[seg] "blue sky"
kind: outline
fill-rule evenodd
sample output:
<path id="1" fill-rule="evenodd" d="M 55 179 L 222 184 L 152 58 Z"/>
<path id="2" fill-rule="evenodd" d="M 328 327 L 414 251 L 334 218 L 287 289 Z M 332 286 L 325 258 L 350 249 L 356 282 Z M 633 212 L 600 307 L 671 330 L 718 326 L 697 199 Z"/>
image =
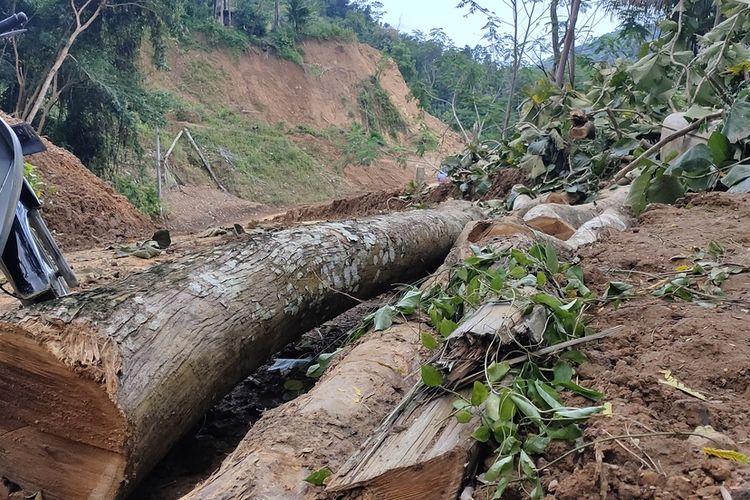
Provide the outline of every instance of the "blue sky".
<path id="1" fill-rule="evenodd" d="M 479 13 L 465 18 L 466 9 L 460 10 L 456 8 L 459 0 L 379 0 L 383 3 L 385 12 L 384 21 L 401 30 L 408 33 L 414 30 L 420 30 L 427 33 L 433 28 L 440 27 L 451 37 L 458 46 L 468 45 L 473 46 L 481 42 L 482 30 L 485 21 Z M 586 22 L 593 24 L 592 33 L 598 35 L 613 31 L 617 24 L 601 13 L 588 12 L 579 16 L 579 23 Z M 484 6 L 492 9 L 502 17 L 511 18 L 510 11 L 501 0 L 486 0 Z"/>

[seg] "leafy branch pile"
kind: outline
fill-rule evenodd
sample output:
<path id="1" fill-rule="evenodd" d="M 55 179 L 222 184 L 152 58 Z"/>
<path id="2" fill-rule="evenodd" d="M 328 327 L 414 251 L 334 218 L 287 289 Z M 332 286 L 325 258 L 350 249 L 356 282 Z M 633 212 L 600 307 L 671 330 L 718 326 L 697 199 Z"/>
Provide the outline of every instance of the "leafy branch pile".
<path id="1" fill-rule="evenodd" d="M 648 294 L 665 298 L 697 302 L 703 305 L 714 305 L 723 298 L 720 286 L 730 275 L 746 271 L 744 267 L 726 263 L 722 244 L 712 241 L 706 250 L 697 250 L 690 256 L 676 258 L 690 263 L 678 267 L 675 272 L 648 276 L 655 283 L 642 291 L 625 282 L 612 282 L 602 295 L 598 296 L 585 285 L 582 267 L 561 261 L 552 245 L 534 244 L 527 252 L 517 248 L 499 250 L 472 246 L 472 255 L 450 271 L 448 279 L 427 289 L 409 289 L 396 304 L 385 306 L 367 317 L 354 333 L 355 338 L 371 329 L 384 330 L 400 319 L 415 317 L 431 325 L 437 334 L 421 332 L 422 345 L 436 353 L 420 371 L 425 391 L 444 391 L 457 397 L 454 403 L 455 417 L 460 423 L 476 426 L 472 437 L 493 451 L 494 461 L 477 479 L 495 488 L 496 499 L 514 482 L 532 498 L 541 498 L 544 493 L 532 455 L 543 453 L 552 440 L 569 441 L 580 447 L 583 433 L 581 425 L 592 415 L 610 413 L 610 405 L 602 402 L 604 394 L 575 383 L 575 366 L 586 361 L 586 355 L 572 348 L 593 332 L 584 323 L 588 306 L 621 301 Z M 467 344 L 464 331 L 459 335 L 460 326 L 487 304 L 507 306 L 521 316 L 490 335 L 474 335 Z M 580 396 L 592 402 L 587 406 L 572 406 L 570 396 Z M 524 333 L 517 327 L 524 322 L 527 326 Z"/>
<path id="2" fill-rule="evenodd" d="M 688 192 L 727 190 L 734 192 L 750 192 L 750 97 L 750 4 L 743 0 L 724 2 L 717 6 L 721 22 L 704 33 L 686 17 L 694 4 L 684 0 L 675 9 L 671 18 L 661 22 L 659 37 L 642 48 L 641 58 L 631 64 L 621 61 L 591 65 L 590 80 L 579 88 L 559 88 L 546 78 L 527 88 L 515 134 L 506 140 L 475 142 L 462 154 L 446 159 L 442 168 L 467 196 L 487 193 L 492 175 L 505 168 L 521 168 L 526 171 L 536 193 L 563 190 L 586 197 L 625 171 L 635 170 L 639 176 L 633 185 L 630 202 L 635 212 L 641 212 L 649 202 L 673 202 Z M 687 122 L 702 121 L 694 134 L 705 134 L 708 143 L 695 145 L 678 158 L 657 158 L 661 125 L 667 114 L 684 110 Z"/>

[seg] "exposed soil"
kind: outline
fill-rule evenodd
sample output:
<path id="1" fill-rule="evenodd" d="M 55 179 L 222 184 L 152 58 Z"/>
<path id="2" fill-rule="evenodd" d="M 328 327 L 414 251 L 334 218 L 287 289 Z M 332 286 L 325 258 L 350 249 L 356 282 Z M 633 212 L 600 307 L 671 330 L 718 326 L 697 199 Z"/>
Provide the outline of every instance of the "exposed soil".
<path id="1" fill-rule="evenodd" d="M 380 191 L 367 193 L 354 197 L 337 199 L 327 203 L 317 205 L 305 206 L 291 209 L 284 213 L 272 219 L 272 222 L 286 223 L 291 222 L 337 219 L 345 217 L 359 217 L 379 214 L 402 210 L 408 206 L 409 202 L 401 197 L 401 190 L 394 191 Z"/>
<path id="2" fill-rule="evenodd" d="M 619 308 L 608 305 L 595 312 L 591 324 L 598 330 L 622 324 L 623 328 L 613 336 L 582 349 L 590 360 L 576 370 L 583 384 L 603 392 L 613 407 L 613 415 L 593 417 L 585 432 L 586 442 L 607 437 L 660 432 L 693 432 L 697 426 L 709 425 L 732 442 L 719 444 L 705 440 L 700 447 L 733 448 L 750 454 L 750 421 L 747 410 L 750 399 L 750 275 L 746 273 L 733 276 L 723 285 L 728 300 L 713 310 L 695 304 L 649 297 L 625 301 Z M 677 436 L 628 438 L 600 443 L 551 466 L 543 472 L 543 482 L 551 498 L 566 499 L 597 498 L 721 498 L 720 487 L 724 486 L 735 499 L 750 497 L 750 469 L 728 460 L 707 456 L 684 435 Z M 750 264 L 750 196 L 711 193 L 688 198 L 686 207 L 656 206 L 644 214 L 636 228 L 623 233 L 615 233 L 581 252 L 589 283 L 602 290 L 610 280 L 625 280 L 643 289 L 658 281 L 642 273 L 672 272 L 683 261 L 670 259 L 691 254 L 694 248 L 705 248 L 711 240 L 720 241 L 727 249 L 725 261 L 746 265 Z M 708 396 L 705 402 L 658 382 L 666 369 L 688 387 Z M 540 468 L 569 449 L 558 443 L 537 464 Z"/>
<path id="3" fill-rule="evenodd" d="M 273 210 L 264 205 L 248 201 L 214 188 L 195 186 L 184 186 L 178 189 L 166 191 L 165 201 L 167 217 L 164 223 L 168 228 L 180 232 L 187 232 L 202 231 L 213 226 L 230 225 L 268 214 Z"/>
<path id="4" fill-rule="evenodd" d="M 217 76 L 211 80 L 211 96 L 221 96 L 222 104 L 239 113 L 270 124 L 283 123 L 290 128 L 301 126 L 323 131 L 332 129 L 347 130 L 354 124 L 363 122 L 358 98 L 363 81 L 378 73 L 380 84 L 400 112 L 408 129 L 399 135 L 397 142 L 409 150 L 415 149 L 410 144 L 423 123 L 438 140 L 438 148 L 419 157 L 415 154 L 405 154 L 405 166 L 387 155 L 382 155 L 370 165 L 342 165 L 341 150 L 328 138 L 289 134 L 294 142 L 314 145 L 320 159 L 329 163 L 330 172 L 342 180 L 338 194 L 347 196 L 369 191 L 401 188 L 414 178 L 417 167 L 424 167 L 429 178 L 435 175 L 443 158 L 461 149 L 460 137 L 440 120 L 419 109 L 396 64 L 371 46 L 356 42 L 308 40 L 302 43 L 301 50 L 304 56 L 304 64 L 300 65 L 254 48 L 239 56 L 226 50 L 172 50 L 169 56 L 170 71 L 157 70 L 145 57 L 142 64 L 149 84 L 156 88 L 170 90 L 189 102 L 199 102 L 207 96 L 193 94 L 181 86 L 181 82 L 197 65 L 208 68 Z M 340 171 L 334 166 L 343 166 Z"/>

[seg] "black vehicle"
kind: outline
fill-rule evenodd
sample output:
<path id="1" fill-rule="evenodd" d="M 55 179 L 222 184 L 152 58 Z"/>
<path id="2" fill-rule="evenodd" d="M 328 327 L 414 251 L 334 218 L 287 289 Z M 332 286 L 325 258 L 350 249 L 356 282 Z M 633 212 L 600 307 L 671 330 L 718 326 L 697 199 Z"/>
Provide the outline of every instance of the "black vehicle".
<path id="1" fill-rule="evenodd" d="M 13 288 L 13 295 L 27 305 L 70 294 L 69 288 L 78 286 L 78 282 L 47 227 L 40 214 L 41 203 L 24 176 L 24 156 L 47 150 L 30 124 L 22 123 L 11 125 L 0 119 L 0 248 L 2 252 L 0 268 Z M 18 13 L 0 22 L 0 40 L 22 32 L 27 19 L 26 14 Z"/>

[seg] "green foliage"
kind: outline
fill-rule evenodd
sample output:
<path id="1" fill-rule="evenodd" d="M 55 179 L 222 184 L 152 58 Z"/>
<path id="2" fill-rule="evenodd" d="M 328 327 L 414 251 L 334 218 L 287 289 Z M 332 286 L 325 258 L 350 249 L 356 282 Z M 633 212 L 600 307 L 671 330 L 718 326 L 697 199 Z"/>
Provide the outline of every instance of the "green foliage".
<path id="1" fill-rule="evenodd" d="M 312 12 L 307 0 L 288 0 L 287 11 L 286 13 L 288 22 L 292 30 L 297 38 L 301 37 L 304 33 L 306 27 L 311 18 Z"/>
<path id="2" fill-rule="evenodd" d="M 36 171 L 36 167 L 25 161 L 24 168 L 24 177 L 38 198 L 43 199 L 46 193 L 52 193 L 56 192 L 56 188 L 54 186 L 50 186 L 40 178 Z"/>
<path id="3" fill-rule="evenodd" d="M 142 180 L 136 181 L 130 176 L 121 175 L 115 178 L 114 183 L 116 190 L 122 194 L 137 208 L 148 215 L 154 216 L 160 213 L 160 205 L 155 184 L 151 182 Z"/>
<path id="4" fill-rule="evenodd" d="M 380 84 L 378 74 L 362 82 L 358 98 L 358 101 L 363 118 L 367 126 L 370 131 L 384 136 L 389 135 L 395 138 L 399 132 L 404 132 L 406 129 L 406 123 L 398 109 L 393 103 L 388 93 Z"/>
<path id="5" fill-rule="evenodd" d="M 351 163 L 363 165 L 370 165 L 381 156 L 383 145 L 384 147 L 385 143 L 381 136 L 376 132 L 369 133 L 357 124 L 354 124 L 346 134 L 346 142 L 344 147 L 344 151 L 347 163 Z"/>

